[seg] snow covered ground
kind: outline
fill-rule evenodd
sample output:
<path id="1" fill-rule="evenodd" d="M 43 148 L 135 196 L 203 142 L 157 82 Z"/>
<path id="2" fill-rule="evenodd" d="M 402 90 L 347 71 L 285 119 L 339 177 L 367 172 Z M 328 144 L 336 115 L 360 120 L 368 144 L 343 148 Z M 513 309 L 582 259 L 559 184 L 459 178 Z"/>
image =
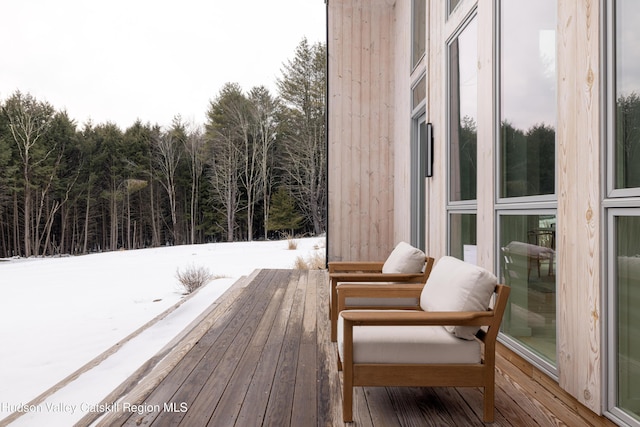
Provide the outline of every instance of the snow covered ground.
<path id="1" fill-rule="evenodd" d="M 297 250 L 289 250 L 286 241 L 223 243 L 168 247 L 129 251 L 121 251 L 73 257 L 0 260 L 0 421 L 15 411 L 27 412 L 10 425 L 71 425 L 105 397 L 141 365 L 160 350 L 221 295 L 238 279 L 260 268 L 293 268 L 297 257 L 308 258 L 317 252 L 324 253 L 324 238 L 297 239 Z M 183 271 L 189 267 L 206 267 L 213 275 L 224 276 L 209 283 L 167 316 L 126 343 L 115 353 L 36 405 L 27 405 L 36 398 L 186 297 L 176 277 L 177 268 Z"/>

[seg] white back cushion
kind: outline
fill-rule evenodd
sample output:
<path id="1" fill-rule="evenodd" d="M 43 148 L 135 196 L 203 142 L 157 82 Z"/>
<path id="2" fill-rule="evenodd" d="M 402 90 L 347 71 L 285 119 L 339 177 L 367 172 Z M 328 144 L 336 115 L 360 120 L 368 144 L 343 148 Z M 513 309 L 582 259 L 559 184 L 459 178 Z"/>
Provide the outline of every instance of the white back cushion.
<path id="1" fill-rule="evenodd" d="M 426 256 L 424 252 L 419 249 L 412 246 L 405 242 L 400 242 L 391 253 L 385 262 L 382 269 L 382 273 L 418 273 L 422 272 L 425 266 L 425 260 Z"/>
<path id="2" fill-rule="evenodd" d="M 432 270 L 421 294 L 420 303 L 421 308 L 426 311 L 484 311 L 488 309 L 491 297 L 497 283 L 497 277 L 490 272 L 480 267 L 446 255 L 438 261 Z M 447 326 L 446 329 L 457 337 L 467 339 L 473 339 L 479 328 L 474 326 Z"/>

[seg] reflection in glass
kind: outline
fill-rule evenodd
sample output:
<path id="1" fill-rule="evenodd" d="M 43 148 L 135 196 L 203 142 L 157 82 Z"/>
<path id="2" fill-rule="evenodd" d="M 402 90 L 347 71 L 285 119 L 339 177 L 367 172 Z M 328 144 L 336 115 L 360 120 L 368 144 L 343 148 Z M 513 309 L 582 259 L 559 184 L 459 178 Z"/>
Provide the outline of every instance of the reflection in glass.
<path id="1" fill-rule="evenodd" d="M 555 36 L 557 0 L 544 0 L 533 2 L 526 0 L 501 1 L 500 31 L 500 82 L 501 166 L 500 197 L 517 197 L 555 194 L 555 160 L 556 88 Z"/>
<path id="2" fill-rule="evenodd" d="M 499 224 L 501 251 L 500 264 L 502 281 L 511 288 L 509 301 L 502 324 L 503 332 L 553 365 L 556 363 L 556 298 L 555 215 L 501 215 Z"/>
<path id="3" fill-rule="evenodd" d="M 640 40 L 640 3 L 636 0 L 616 0 L 616 32 L 615 36 L 616 44 L 615 48 L 616 56 L 615 64 L 616 70 L 615 90 L 616 100 L 616 122 L 615 131 L 616 135 L 615 172 L 615 189 L 640 187 L 640 122 L 640 57 L 637 52 L 638 40 Z"/>
<path id="4" fill-rule="evenodd" d="M 616 217 L 616 234 L 617 278 L 616 282 L 617 296 L 617 314 L 618 342 L 617 361 L 618 373 L 617 378 L 618 390 L 618 407 L 640 422 L 640 238 L 640 216 L 633 217 Z"/>
<path id="5" fill-rule="evenodd" d="M 449 255 L 473 264 L 477 264 L 476 247 L 476 233 L 477 229 L 476 214 L 469 214 L 455 213 L 450 215 L 450 244 Z"/>
<path id="6" fill-rule="evenodd" d="M 449 46 L 450 135 L 450 201 L 476 200 L 477 164 L 477 63 L 478 59 L 477 50 L 477 21 L 475 17 L 461 33 Z"/>

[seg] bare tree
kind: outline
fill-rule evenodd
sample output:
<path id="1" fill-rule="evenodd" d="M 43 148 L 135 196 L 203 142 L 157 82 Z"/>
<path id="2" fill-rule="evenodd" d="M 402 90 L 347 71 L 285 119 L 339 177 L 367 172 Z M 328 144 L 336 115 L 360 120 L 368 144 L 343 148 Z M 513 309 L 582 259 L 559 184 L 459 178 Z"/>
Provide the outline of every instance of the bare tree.
<path id="1" fill-rule="evenodd" d="M 177 204 L 176 189 L 176 174 L 179 162 L 182 155 L 182 142 L 171 132 L 162 133 L 157 128 L 153 141 L 156 157 L 156 164 L 158 168 L 160 176 L 160 183 L 167 193 L 169 203 L 173 238 L 175 243 L 177 236 L 177 219 L 176 208 Z"/>
<path id="2" fill-rule="evenodd" d="M 263 215 L 264 237 L 266 240 L 268 232 L 270 197 L 270 192 L 272 181 L 272 158 L 271 154 L 276 140 L 276 120 L 277 102 L 263 85 L 254 89 L 248 94 L 252 105 L 253 119 L 252 131 L 255 149 L 257 153 L 259 179 L 256 184 L 256 189 L 260 189 L 263 202 Z"/>
<path id="3" fill-rule="evenodd" d="M 212 101 L 208 113 L 207 137 L 211 144 L 211 173 L 210 182 L 219 202 L 224 209 L 228 241 L 234 241 L 236 221 L 236 215 L 240 207 L 239 179 L 244 162 L 242 156 L 244 150 L 245 138 L 248 138 L 248 129 L 249 123 L 246 111 L 246 100 L 238 84 L 227 83 L 221 90 L 216 100 Z"/>
<path id="4" fill-rule="evenodd" d="M 212 170 L 210 181 L 214 191 L 218 194 L 219 200 L 225 211 L 226 223 L 227 241 L 234 241 L 235 219 L 236 215 L 239 210 L 240 200 L 240 195 L 237 184 L 238 178 L 239 151 L 234 145 L 232 135 L 219 133 L 215 139 L 215 150 L 212 156 Z"/>
<path id="5" fill-rule="evenodd" d="M 32 221 L 33 187 L 32 180 L 35 168 L 47 160 L 54 151 L 56 147 L 41 147 L 40 141 L 51 125 L 53 118 L 54 110 L 52 106 L 45 102 L 39 102 L 29 94 L 24 95 L 18 91 L 7 100 L 3 109 L 8 119 L 10 132 L 17 146 L 22 163 L 22 177 L 24 181 L 23 214 L 23 235 L 25 256 L 31 256 L 35 248 L 32 235 L 33 227 Z"/>
<path id="6" fill-rule="evenodd" d="M 305 38 L 296 48 L 296 56 L 284 66 L 282 78 L 277 81 L 280 96 L 284 105 L 286 122 L 282 126 L 283 134 L 282 139 L 284 150 L 287 160 L 285 170 L 290 181 L 291 191 L 307 218 L 312 221 L 314 232 L 318 234 L 324 231 L 326 220 L 326 183 L 327 179 L 325 129 L 326 47 L 320 43 L 310 46 Z"/>
<path id="7" fill-rule="evenodd" d="M 200 181 L 203 174 L 206 158 L 206 141 L 201 127 L 195 125 L 191 125 L 185 143 L 185 152 L 188 158 L 190 167 L 191 183 L 190 212 L 190 244 L 196 243 L 196 238 L 197 220 L 199 208 L 198 201 L 199 201 Z"/>

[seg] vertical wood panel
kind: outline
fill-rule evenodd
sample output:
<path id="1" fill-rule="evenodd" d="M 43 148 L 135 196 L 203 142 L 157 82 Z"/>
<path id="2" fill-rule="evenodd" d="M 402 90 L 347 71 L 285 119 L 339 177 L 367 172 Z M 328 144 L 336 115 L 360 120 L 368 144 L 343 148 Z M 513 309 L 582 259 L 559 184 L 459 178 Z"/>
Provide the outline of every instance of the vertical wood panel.
<path id="1" fill-rule="evenodd" d="M 369 102 L 372 106 L 369 117 L 368 123 L 372 136 L 377 135 L 376 139 L 371 139 L 368 158 L 368 174 L 370 178 L 367 180 L 367 196 L 369 204 L 368 219 L 375 232 L 370 233 L 370 246 L 374 248 L 379 247 L 383 230 L 384 215 L 380 211 L 381 203 L 387 194 L 380 195 L 375 188 L 380 188 L 382 177 L 386 174 L 386 169 L 380 165 L 380 157 L 382 141 L 380 137 L 381 133 L 380 125 L 381 111 L 379 107 L 381 98 L 380 92 L 383 86 L 378 74 L 381 66 L 380 59 L 381 33 L 372 29 L 381 28 L 381 17 L 383 16 L 378 8 L 370 8 L 369 20 L 371 29 L 368 33 L 368 41 L 371 59 L 368 72 L 369 88 L 368 92 Z"/>
<path id="2" fill-rule="evenodd" d="M 601 353 L 603 349 L 601 341 L 601 306 L 600 289 L 604 282 L 600 266 L 601 251 L 600 228 L 602 223 L 600 212 L 601 189 L 600 158 L 600 106 L 603 100 L 600 96 L 599 50 L 600 44 L 599 34 L 600 8 L 602 3 L 596 0 L 579 1 L 577 19 L 579 32 L 578 59 L 577 70 L 579 74 L 578 83 L 578 137 L 575 142 L 579 145 L 577 164 L 588 166 L 576 168 L 581 173 L 577 181 L 583 183 L 579 208 L 584 219 L 577 234 L 584 240 L 581 245 L 585 256 L 579 258 L 578 276 L 576 283 L 588 283 L 585 289 L 580 289 L 578 284 L 575 290 L 576 294 L 581 295 L 581 314 L 573 320 L 585 326 L 579 339 L 584 350 L 579 352 L 579 361 L 577 365 L 583 367 L 578 374 L 580 378 L 578 392 L 582 394 L 580 401 L 595 412 L 600 413 L 602 400 L 601 391 Z"/>
<path id="3" fill-rule="evenodd" d="M 367 242 L 363 241 L 360 231 L 360 211 L 361 207 L 360 192 L 363 180 L 360 173 L 363 161 L 361 147 L 363 143 L 361 131 L 362 121 L 361 111 L 362 105 L 361 95 L 362 79 L 361 65 L 363 60 L 362 43 L 361 45 L 362 34 L 367 26 L 361 20 L 362 6 L 362 1 L 354 1 L 350 39 L 350 53 L 348 53 L 351 58 L 351 79 L 350 83 L 351 91 L 350 115 L 351 119 L 351 141 L 342 141 L 351 147 L 350 158 L 348 169 L 351 175 L 349 179 L 349 188 L 344 190 L 348 196 L 346 200 L 350 207 L 348 214 L 350 225 L 351 234 L 349 242 L 349 254 L 359 258 L 362 252 L 366 252 Z"/>
<path id="4" fill-rule="evenodd" d="M 575 20 L 576 6 L 575 2 L 559 2 L 558 15 L 557 40 L 558 105 L 557 148 L 558 209 L 557 214 L 557 296 L 558 306 L 563 308 L 557 311 L 558 332 L 557 345 L 559 378 L 565 389 L 575 396 L 576 388 L 573 382 L 574 374 L 571 365 L 577 362 L 572 358 L 577 357 L 572 337 L 577 335 L 577 325 L 572 319 L 578 309 L 577 301 L 570 299 L 573 293 L 574 281 L 577 276 L 577 263 L 571 261 L 572 255 L 578 250 L 576 241 L 569 238 L 576 235 L 576 221 L 566 219 L 577 218 L 577 195 L 569 185 L 577 185 L 575 159 L 575 144 L 570 143 L 576 139 L 576 117 L 574 95 L 575 79 L 572 68 L 576 61 L 576 42 Z"/>
<path id="5" fill-rule="evenodd" d="M 497 90 L 494 78 L 494 49 L 493 26 L 495 13 L 492 3 L 486 1 L 479 4 L 477 15 L 478 25 L 478 89 L 477 158 L 478 162 L 477 205 L 477 227 L 478 265 L 493 271 L 495 267 L 496 241 L 494 213 L 495 188 L 494 167 L 496 161 L 495 152 L 495 125 L 496 121 L 494 105 L 494 94 Z"/>
<path id="6" fill-rule="evenodd" d="M 355 238 L 352 233 L 352 229 L 350 221 L 352 217 L 352 201 L 349 196 L 351 180 L 351 162 L 352 158 L 353 142 L 352 128 L 353 116 L 352 108 L 353 100 L 352 86 L 354 77 L 352 71 L 353 57 L 350 51 L 350 46 L 353 29 L 353 20 L 354 6 L 352 1 L 346 1 L 344 10 L 347 12 L 342 15 L 343 23 L 343 33 L 339 36 L 345 38 L 342 51 L 338 53 L 344 57 L 344 73 L 342 82 L 343 100 L 343 110 L 341 118 L 342 128 L 342 137 L 339 142 L 341 148 L 343 167 L 341 171 L 343 178 L 339 183 L 340 189 L 337 202 L 341 209 L 342 214 L 340 221 L 344 222 L 342 229 L 342 234 L 338 237 L 343 247 L 343 253 L 349 255 L 351 248 L 350 242 Z"/>
<path id="7" fill-rule="evenodd" d="M 428 42 L 427 83 L 428 87 L 427 110 L 427 121 L 433 123 L 434 129 L 434 155 L 433 176 L 427 180 L 426 188 L 427 194 L 426 201 L 427 205 L 426 210 L 427 221 L 426 232 L 426 244 L 429 255 L 437 258 L 446 255 L 447 240 L 446 187 L 448 169 L 446 151 L 446 78 L 444 74 L 446 57 L 445 52 L 446 43 L 444 27 L 446 20 L 446 2 L 440 1 L 431 1 L 428 5 L 428 16 L 427 26 L 429 33 Z"/>
<path id="8" fill-rule="evenodd" d="M 410 210 L 411 202 L 410 169 L 411 109 L 410 89 L 411 83 L 410 73 L 411 53 L 411 1 L 397 1 L 395 7 L 395 31 L 392 43 L 395 63 L 391 69 L 396 78 L 389 89 L 395 101 L 392 121 L 394 141 L 393 157 L 389 159 L 389 166 L 393 169 L 394 192 L 393 207 L 395 220 L 392 225 L 394 235 L 396 240 L 410 241 L 410 222 L 411 214 Z"/>
<path id="9" fill-rule="evenodd" d="M 393 72 L 395 60 L 395 51 L 392 47 L 395 35 L 397 31 L 395 5 L 390 2 L 384 2 L 384 8 L 376 8 L 381 15 L 379 35 L 380 44 L 378 48 L 380 54 L 378 60 L 378 77 L 383 83 L 380 89 L 381 96 L 378 102 L 378 108 L 380 112 L 380 119 L 378 125 L 379 132 L 380 162 L 378 166 L 381 180 L 379 190 L 375 189 L 377 194 L 383 195 L 378 211 L 381 215 L 379 235 L 380 239 L 377 246 L 379 256 L 386 257 L 397 241 L 392 225 L 396 220 L 394 205 L 394 178 L 396 171 L 394 167 L 394 136 L 395 132 L 394 109 L 396 102 L 393 95 L 396 78 Z"/>
<path id="10" fill-rule="evenodd" d="M 361 66 L 360 102 L 361 108 L 360 114 L 361 142 L 361 148 L 360 157 L 362 161 L 360 174 L 361 180 L 360 193 L 359 197 L 361 202 L 358 214 L 361 239 L 361 245 L 360 250 L 369 254 L 374 246 L 369 228 L 374 225 L 372 212 L 374 208 L 372 203 L 373 195 L 370 190 L 371 157 L 373 149 L 377 144 L 376 131 L 372 126 L 371 113 L 377 107 L 371 105 L 371 100 L 372 84 L 371 76 L 372 62 L 371 35 L 372 31 L 371 12 L 371 4 L 363 4 L 361 18 L 363 28 L 361 42 L 362 59 Z"/>
<path id="11" fill-rule="evenodd" d="M 362 260 L 385 259 L 393 246 L 393 236 L 388 224 L 393 223 L 393 179 L 393 169 L 388 168 L 388 159 L 393 157 L 391 114 L 394 102 L 389 91 L 393 81 L 393 53 L 389 45 L 393 31 L 393 6 L 384 0 L 331 0 L 329 4 L 329 117 L 329 260 Z"/>
<path id="12" fill-rule="evenodd" d="M 601 413 L 601 332 L 600 289 L 603 282 L 600 267 L 600 160 L 599 29 L 600 1 L 586 0 L 579 2 L 559 2 L 558 25 L 559 42 L 558 69 L 559 73 L 558 194 L 558 222 L 559 226 L 558 255 L 558 307 L 562 307 L 558 314 L 558 348 L 559 352 L 558 365 L 560 386 L 596 413 Z"/>
<path id="13" fill-rule="evenodd" d="M 343 137 L 343 130 L 342 119 L 344 102 L 343 97 L 344 58 L 339 53 L 343 50 L 344 37 L 339 36 L 342 32 L 342 16 L 344 12 L 341 2 L 331 1 L 328 5 L 328 15 L 327 19 L 328 31 L 327 41 L 328 45 L 328 83 L 329 87 L 328 102 L 329 127 L 328 132 L 329 157 L 328 166 L 328 199 L 329 203 L 328 218 L 328 238 L 329 260 L 334 253 L 342 253 L 342 242 L 340 238 L 344 232 L 344 226 L 341 220 L 343 213 L 341 205 L 332 201 L 340 199 L 340 183 L 342 179 L 342 172 L 345 168 L 342 163 L 343 156 L 339 142 Z"/>

